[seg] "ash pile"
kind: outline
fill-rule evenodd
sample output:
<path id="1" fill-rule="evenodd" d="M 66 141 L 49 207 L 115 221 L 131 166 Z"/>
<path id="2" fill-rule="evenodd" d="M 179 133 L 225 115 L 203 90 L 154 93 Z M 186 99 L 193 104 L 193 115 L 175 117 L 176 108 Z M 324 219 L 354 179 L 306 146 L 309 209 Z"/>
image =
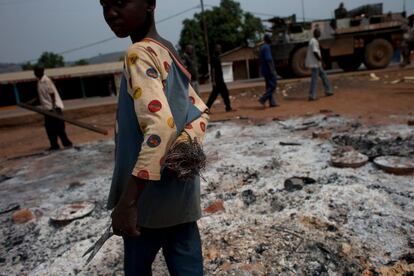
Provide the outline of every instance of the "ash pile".
<path id="1" fill-rule="evenodd" d="M 377 157 L 387 155 L 413 158 L 414 128 L 406 126 L 367 127 L 334 114 L 329 113 L 307 118 L 299 118 L 282 122 L 278 121 L 264 125 L 248 126 L 242 125 L 212 126 L 211 132 L 221 133 L 210 139 L 207 149 L 211 158 L 209 169 L 205 177 L 208 181 L 203 195 L 207 216 L 200 221 L 203 229 L 207 271 L 220 275 L 372 275 L 378 274 L 387 275 L 403 274 L 414 271 L 413 255 L 414 251 L 414 174 L 395 175 L 385 172 L 372 162 Z M 335 167 L 332 163 L 332 154 L 345 146 L 367 157 L 356 167 Z"/>
<path id="2" fill-rule="evenodd" d="M 257 124 L 245 120 L 238 122 L 211 123 L 204 146 L 209 162 L 202 181 L 202 206 L 205 212 L 199 223 L 203 244 L 205 275 L 398 275 L 414 272 L 414 177 L 412 173 L 396 174 L 384 170 L 373 162 L 376 158 L 392 155 L 412 160 L 414 128 L 402 125 L 375 127 L 364 126 L 354 120 L 346 119 L 329 112 L 318 115 Z M 98 239 L 108 226 L 109 212 L 104 209 L 113 163 L 113 146 L 111 142 L 100 142 L 86 145 L 60 153 L 3 163 L 0 174 L 5 175 L 0 184 L 0 195 L 6 204 L 19 203 L 21 208 L 27 208 L 33 215 L 28 222 L 17 224 L 12 218 L 13 211 L 0 215 L 2 241 L 0 247 L 1 275 L 29 274 L 36 275 L 122 275 L 122 239 L 111 238 L 90 264 L 86 266 L 81 254 Z M 95 208 L 88 215 L 62 225 L 52 224 L 50 219 L 54 211 L 66 203 L 94 202 Z M 154 275 L 168 275 L 160 255 L 153 266 Z M 336 164 L 356 166 L 333 166 L 334 156 L 337 152 L 358 159 L 342 159 Z"/>

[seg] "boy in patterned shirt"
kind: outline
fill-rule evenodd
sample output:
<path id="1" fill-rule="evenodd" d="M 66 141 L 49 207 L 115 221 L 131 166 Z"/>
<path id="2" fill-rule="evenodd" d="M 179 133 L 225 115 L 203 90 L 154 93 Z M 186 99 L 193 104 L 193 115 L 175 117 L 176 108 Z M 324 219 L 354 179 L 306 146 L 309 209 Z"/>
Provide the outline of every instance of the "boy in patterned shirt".
<path id="1" fill-rule="evenodd" d="M 200 204 L 200 181 L 198 175 L 182 178 L 165 164 L 172 148 L 181 142 L 189 140 L 197 144 L 202 142 L 208 119 L 207 108 L 191 86 L 191 76 L 185 69 L 171 43 L 160 37 L 157 32 L 154 21 L 155 0 L 100 0 L 106 22 L 115 34 L 121 38 L 130 36 L 133 43 L 128 49 L 126 54 L 119 98 L 116 128 L 116 147 L 115 166 L 107 208 L 114 209 L 111 216 L 114 233 L 122 236 L 124 240 L 124 267 L 126 275 L 151 275 L 151 265 L 161 247 L 171 275 L 203 275 L 203 269 L 200 237 L 196 221 L 201 217 Z"/>

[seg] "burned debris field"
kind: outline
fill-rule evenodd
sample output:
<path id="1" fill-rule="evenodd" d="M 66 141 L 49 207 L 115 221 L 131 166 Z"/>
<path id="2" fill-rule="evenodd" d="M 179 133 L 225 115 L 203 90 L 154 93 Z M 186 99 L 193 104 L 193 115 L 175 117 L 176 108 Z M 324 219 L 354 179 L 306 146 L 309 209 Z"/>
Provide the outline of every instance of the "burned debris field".
<path id="1" fill-rule="evenodd" d="M 414 177 L 410 170 L 414 156 L 414 129 L 409 125 L 366 126 L 355 120 L 342 117 L 329 111 L 316 115 L 259 123 L 243 121 L 235 122 L 216 122 L 210 124 L 204 147 L 209 162 L 202 176 L 202 205 L 204 212 L 199 224 L 203 240 L 205 275 L 363 275 L 407 275 L 414 270 Z M 82 255 L 100 236 L 109 225 L 109 212 L 105 208 L 113 164 L 113 140 L 93 142 L 59 152 L 5 160 L 1 165 L 1 240 L 0 249 L 1 275 L 122 275 L 122 238 L 112 237 L 88 265 Z M 93 210 L 84 214 L 77 219 L 65 218 L 56 222 L 55 212 L 67 204 L 93 203 Z M 335 167 L 332 162 L 351 150 L 366 157 L 362 163 L 352 166 L 353 157 L 343 159 L 342 167 Z M 392 173 L 375 164 L 375 160 L 382 156 L 398 156 L 403 162 L 389 161 L 397 170 Z M 154 275 L 166 275 L 167 271 L 159 255 L 153 266 Z M 401 173 L 399 166 L 408 169 Z"/>

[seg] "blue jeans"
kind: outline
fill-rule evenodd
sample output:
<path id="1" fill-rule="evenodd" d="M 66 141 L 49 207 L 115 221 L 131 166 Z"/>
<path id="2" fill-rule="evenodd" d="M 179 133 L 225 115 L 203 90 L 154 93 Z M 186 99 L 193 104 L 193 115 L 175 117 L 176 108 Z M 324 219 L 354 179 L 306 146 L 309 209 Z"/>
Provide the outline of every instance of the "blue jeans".
<path id="1" fill-rule="evenodd" d="M 152 275 L 152 264 L 157 254 L 162 247 L 163 253 L 170 275 L 175 276 L 199 276 L 203 275 L 203 264 L 201 242 L 198 227 L 196 222 L 192 222 L 166 228 L 156 229 L 141 228 L 141 236 L 135 237 L 123 237 L 124 241 L 124 270 L 126 276 L 146 276 Z"/>
<path id="2" fill-rule="evenodd" d="M 275 99 L 273 95 L 276 89 L 277 85 L 277 79 L 275 75 L 274 74 L 264 75 L 266 86 L 266 90 L 265 92 L 259 100 L 262 104 L 265 104 L 267 100 L 268 102 L 269 100 L 270 106 L 274 106 L 277 104 Z"/>
<path id="3" fill-rule="evenodd" d="M 313 68 L 311 69 L 312 73 L 311 79 L 311 83 L 309 95 L 309 98 L 314 99 L 316 99 L 316 88 L 317 90 L 318 75 L 321 79 L 324 87 L 325 93 L 326 95 L 330 95 L 332 94 L 332 90 L 326 73 L 322 67 L 318 68 Z"/>

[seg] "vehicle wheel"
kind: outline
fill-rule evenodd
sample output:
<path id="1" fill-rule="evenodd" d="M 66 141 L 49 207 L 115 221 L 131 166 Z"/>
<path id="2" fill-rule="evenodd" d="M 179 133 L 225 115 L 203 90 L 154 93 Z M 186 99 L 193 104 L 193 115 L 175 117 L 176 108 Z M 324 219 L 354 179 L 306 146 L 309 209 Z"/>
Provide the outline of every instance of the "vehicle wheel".
<path id="1" fill-rule="evenodd" d="M 339 67 L 346 72 L 355 71 L 361 66 L 362 62 L 362 58 L 358 57 L 360 56 L 351 55 L 347 55 L 349 56 L 344 56 L 340 57 L 337 61 Z"/>
<path id="2" fill-rule="evenodd" d="M 307 51 L 307 47 L 304 47 L 300 48 L 293 54 L 291 62 L 291 68 L 294 75 L 300 77 L 308 76 L 311 74 L 311 70 L 305 67 L 305 63 Z"/>
<path id="3" fill-rule="evenodd" d="M 364 62 L 365 66 L 369 69 L 379 69 L 387 67 L 391 61 L 393 53 L 393 46 L 387 40 L 383 39 L 375 39 L 370 43 L 366 46 L 365 53 L 365 58 Z"/>

